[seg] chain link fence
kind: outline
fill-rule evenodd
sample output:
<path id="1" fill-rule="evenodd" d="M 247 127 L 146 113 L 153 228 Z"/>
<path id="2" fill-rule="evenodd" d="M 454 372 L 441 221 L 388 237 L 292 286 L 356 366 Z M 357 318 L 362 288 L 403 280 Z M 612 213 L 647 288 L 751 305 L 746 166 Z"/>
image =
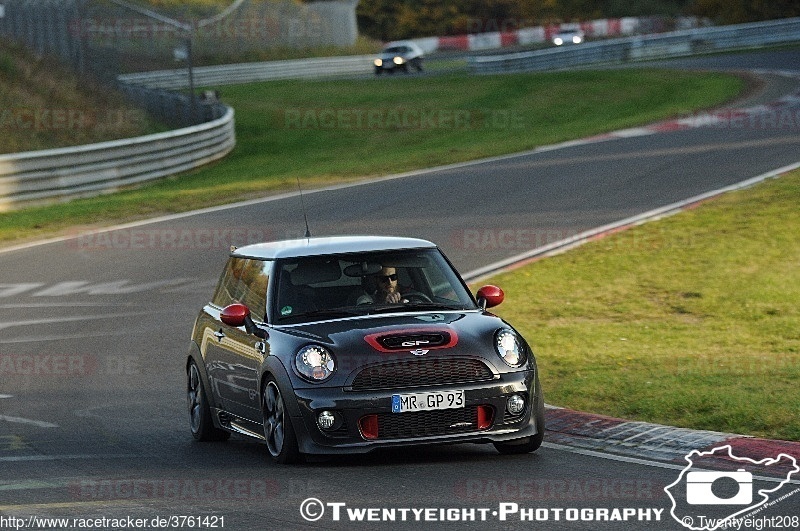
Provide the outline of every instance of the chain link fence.
<path id="1" fill-rule="evenodd" d="M 79 73 L 114 85 L 122 73 L 185 68 L 191 95 L 157 92 L 142 87 L 122 86 L 125 93 L 161 121 L 177 127 L 219 118 L 225 109 L 211 99 L 195 98 L 189 71 L 196 66 L 248 60 L 269 48 L 303 48 L 327 46 L 348 46 L 355 43 L 357 35 L 355 11 L 357 0 L 324 1 L 301 4 L 291 0 L 235 0 L 222 12 L 195 13 L 184 6 L 175 12 L 164 13 L 153 10 L 147 5 L 126 0 L 0 0 L 0 35 L 23 44 L 39 54 L 58 57 Z"/>

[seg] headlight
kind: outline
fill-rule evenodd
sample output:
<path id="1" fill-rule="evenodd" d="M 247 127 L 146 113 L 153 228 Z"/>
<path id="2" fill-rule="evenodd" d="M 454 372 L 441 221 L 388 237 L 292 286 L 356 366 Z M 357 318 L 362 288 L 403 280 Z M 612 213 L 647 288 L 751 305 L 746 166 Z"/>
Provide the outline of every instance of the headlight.
<path id="1" fill-rule="evenodd" d="M 374 61 L 374 65 L 377 67 L 381 67 L 383 63 L 381 59 L 375 59 Z"/>
<path id="2" fill-rule="evenodd" d="M 555 38 L 554 40 L 554 44 L 558 46 L 562 45 L 563 43 L 563 39 L 559 38 Z"/>
<path id="3" fill-rule="evenodd" d="M 402 57 L 396 56 L 398 57 L 394 57 L 393 62 L 397 65 L 402 65 L 405 61 Z"/>
<path id="4" fill-rule="evenodd" d="M 502 329 L 497 332 L 495 339 L 495 347 L 498 354 L 503 360 L 507 364 L 512 367 L 520 367 L 525 361 L 525 353 L 520 341 L 516 333 L 509 329 Z"/>
<path id="5" fill-rule="evenodd" d="M 331 353 L 323 347 L 318 345 L 307 345 L 299 350 L 296 355 L 295 362 L 296 369 L 300 375 L 313 382 L 320 382 L 325 380 L 331 376 L 335 369 L 335 361 Z"/>

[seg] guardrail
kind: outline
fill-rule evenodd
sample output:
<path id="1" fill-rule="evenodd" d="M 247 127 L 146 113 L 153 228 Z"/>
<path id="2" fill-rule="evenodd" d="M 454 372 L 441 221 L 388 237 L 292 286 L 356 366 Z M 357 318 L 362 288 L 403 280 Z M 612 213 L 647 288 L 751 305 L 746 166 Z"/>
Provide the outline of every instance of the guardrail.
<path id="1" fill-rule="evenodd" d="M 234 64 L 202 67 L 194 67 L 193 72 L 195 86 L 215 86 L 284 79 L 306 79 L 341 75 L 368 74 L 372 72 L 374 56 L 344 56 L 335 57 Z M 174 90 L 189 87 L 187 69 L 183 69 L 146 72 L 119 75 L 118 80 L 123 83 L 139 85 L 151 88 Z"/>
<path id="2" fill-rule="evenodd" d="M 71 147 L 4 155 L 0 155 L 0 210 L 8 210 L 21 202 L 45 199 L 91 195 L 129 185 L 160 178 L 196 168 L 225 156 L 235 147 L 234 110 L 226 107 L 225 115 L 212 121 L 172 131 L 128 139 Z"/>
<path id="3" fill-rule="evenodd" d="M 547 71 L 590 65 L 623 63 L 633 61 L 668 58 L 741 48 L 755 47 L 800 41 L 800 17 L 782 20 L 720 27 L 695 29 L 648 36 L 639 36 L 573 45 L 537 51 L 468 58 L 468 68 L 472 73 L 483 74 L 510 72 Z"/>

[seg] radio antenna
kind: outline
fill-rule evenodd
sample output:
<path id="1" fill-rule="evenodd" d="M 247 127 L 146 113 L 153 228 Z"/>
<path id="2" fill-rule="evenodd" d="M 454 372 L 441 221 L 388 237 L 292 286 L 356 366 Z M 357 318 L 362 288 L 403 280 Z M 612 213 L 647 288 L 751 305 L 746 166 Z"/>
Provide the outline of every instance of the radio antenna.
<path id="1" fill-rule="evenodd" d="M 299 174 L 297 180 L 298 189 L 300 194 L 301 203 L 304 219 L 306 231 L 304 237 L 309 240 L 311 237 L 306 210 L 304 199 L 303 191 L 300 183 Z"/>

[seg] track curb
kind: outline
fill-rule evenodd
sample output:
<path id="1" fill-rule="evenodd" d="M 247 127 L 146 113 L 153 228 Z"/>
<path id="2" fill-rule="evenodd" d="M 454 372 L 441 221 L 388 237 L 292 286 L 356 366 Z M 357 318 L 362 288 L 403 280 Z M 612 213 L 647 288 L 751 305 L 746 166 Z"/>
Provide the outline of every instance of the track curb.
<path id="1" fill-rule="evenodd" d="M 773 440 L 730 433 L 690 429 L 637 421 L 630 421 L 603 415 L 575 411 L 570 409 L 548 406 L 545 413 L 546 427 L 545 442 L 591 451 L 675 464 L 680 467 L 686 465 L 686 457 L 693 451 L 703 452 L 729 445 L 735 455 L 744 455 L 757 461 L 774 458 L 780 454 L 788 454 L 800 460 L 800 442 Z M 774 470 L 775 477 L 785 476 L 789 469 L 777 466 Z"/>

